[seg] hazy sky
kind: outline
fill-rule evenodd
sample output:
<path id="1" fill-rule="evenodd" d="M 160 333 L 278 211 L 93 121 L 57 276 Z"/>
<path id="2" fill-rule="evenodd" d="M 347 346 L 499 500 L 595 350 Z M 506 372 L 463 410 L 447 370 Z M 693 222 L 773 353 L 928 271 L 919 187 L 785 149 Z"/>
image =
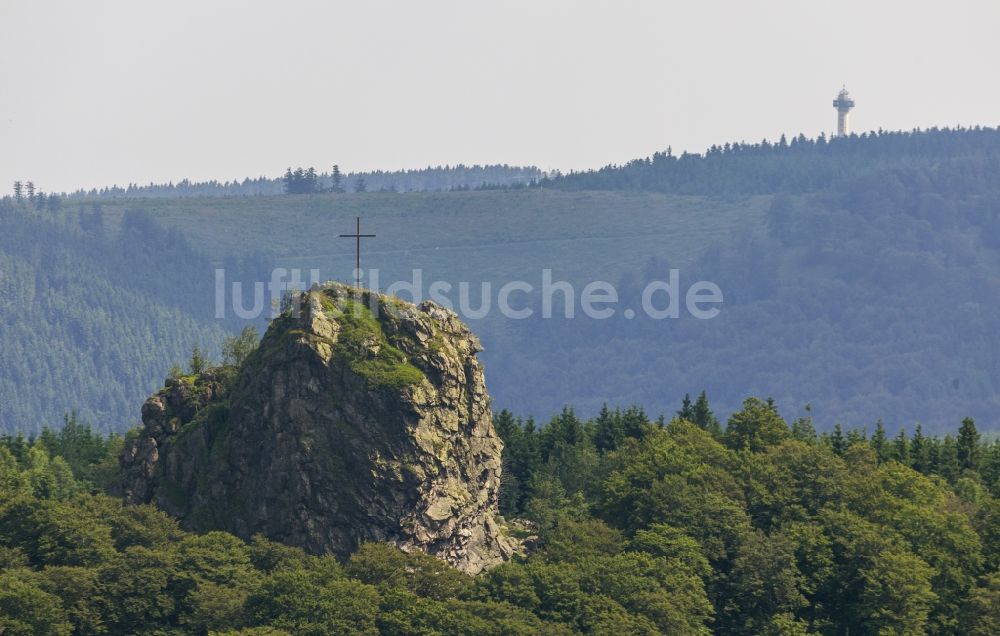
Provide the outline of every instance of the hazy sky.
<path id="1" fill-rule="evenodd" d="M 843 83 L 859 104 L 851 117 L 856 130 L 1000 123 L 1000 1 L 840 0 L 585 2 L 581 1 L 259 2 L 0 1 L 0 191 L 7 192 L 15 179 L 32 179 L 47 191 L 136 182 L 280 175 L 286 166 L 313 165 L 324 171 L 335 161 L 347 170 L 390 169 L 452 163 L 512 163 L 567 170 L 623 161 L 667 147 L 700 151 L 714 143 L 802 133 L 813 136 L 836 127 L 832 100 Z"/>

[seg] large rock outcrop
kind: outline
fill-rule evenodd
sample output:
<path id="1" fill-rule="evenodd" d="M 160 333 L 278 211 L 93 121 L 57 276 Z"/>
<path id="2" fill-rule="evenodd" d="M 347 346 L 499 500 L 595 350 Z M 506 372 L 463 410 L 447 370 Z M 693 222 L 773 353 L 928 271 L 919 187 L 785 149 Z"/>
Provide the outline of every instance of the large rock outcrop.
<path id="1" fill-rule="evenodd" d="M 496 520 L 502 445 L 493 427 L 482 368 L 475 358 L 480 342 L 453 312 L 429 302 L 418 306 L 335 283 L 301 294 L 299 311 L 288 311 L 273 322 L 256 350 L 240 368 L 214 368 L 198 375 L 173 378 L 142 407 L 143 429 L 127 441 L 123 457 L 123 495 L 128 502 L 152 502 L 180 519 L 188 529 L 223 529 L 246 538 L 256 533 L 318 553 L 349 554 L 362 541 L 392 541 L 403 549 L 421 549 L 473 574 L 510 556 L 513 543 L 502 534 Z"/>

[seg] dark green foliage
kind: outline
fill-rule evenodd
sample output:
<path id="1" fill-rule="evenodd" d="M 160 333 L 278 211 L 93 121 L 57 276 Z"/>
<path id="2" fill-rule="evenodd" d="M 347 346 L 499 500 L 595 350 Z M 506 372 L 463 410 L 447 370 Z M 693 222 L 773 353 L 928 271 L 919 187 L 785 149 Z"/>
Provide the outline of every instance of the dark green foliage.
<path id="1" fill-rule="evenodd" d="M 283 634 L 741 634 L 979 634 L 996 633 L 1000 552 L 1000 444 L 980 440 L 967 420 L 956 439 L 900 435 L 891 443 L 856 429 L 841 430 L 839 454 L 829 435 L 822 444 L 801 421 L 789 431 L 773 402 L 751 399 L 731 419 L 721 440 L 698 424 L 680 419 L 661 426 L 649 422 L 640 408 L 603 412 L 594 420 L 582 420 L 568 407 L 541 428 L 501 410 L 495 424 L 505 443 L 504 467 L 516 477 L 501 484 L 504 514 L 529 519 L 509 526 L 514 534 L 538 532 L 535 551 L 472 579 L 424 553 L 405 554 L 389 544 L 365 544 L 344 564 L 258 537 L 247 543 L 225 533 L 190 534 L 150 506 L 125 506 L 79 481 L 113 444 L 68 416 L 64 431 L 29 439 L 9 435 L 0 446 L 0 628 L 15 634 L 211 633 L 279 636 Z M 900 444 L 929 458 L 923 475 L 893 458 Z M 958 458 L 977 457 L 971 469 Z"/>
<path id="2" fill-rule="evenodd" d="M 11 569 L 0 572 L 0 633 L 16 636 L 56 636 L 72 634 L 72 627 L 59 597 L 44 590 L 40 584 L 42 577 L 27 569 Z"/>
<path id="3" fill-rule="evenodd" d="M 712 619 L 699 619 L 719 634 L 851 634 L 898 633 L 962 634 L 967 624 L 990 625 L 994 591 L 981 575 L 995 570 L 1000 554 L 1000 508 L 995 497 L 965 478 L 951 492 L 944 481 L 960 479 L 956 439 L 924 437 L 919 426 L 912 442 L 903 431 L 889 442 L 878 423 L 870 440 L 861 429 L 839 427 L 820 444 L 806 417 L 787 430 L 773 402 L 751 399 L 731 419 L 724 438 L 729 451 L 700 428 L 679 420 L 664 428 L 650 427 L 634 437 L 619 435 L 609 408 L 587 423 L 566 409 L 541 431 L 527 433 L 508 412 L 498 417 L 498 431 L 522 453 L 536 437 L 540 455 L 533 474 L 536 486 L 528 505 L 516 512 L 539 522 L 544 546 L 526 563 L 501 567 L 484 578 L 491 595 L 560 622 L 572 620 L 575 628 L 586 632 L 611 615 L 637 633 L 652 629 L 641 618 L 618 613 L 617 606 L 638 610 L 618 598 L 603 599 L 600 611 L 593 599 L 574 596 L 575 578 L 546 564 L 572 564 L 574 577 L 593 554 L 611 558 L 625 548 L 679 560 L 700 580 L 713 606 Z M 576 456 L 565 447 L 597 448 L 596 466 L 602 482 L 596 489 L 578 489 L 583 499 L 574 504 L 566 488 L 579 479 L 561 479 L 560 461 L 576 465 Z M 1000 453 L 972 435 L 970 423 L 964 422 L 965 437 L 984 472 L 966 471 L 991 486 L 1000 472 L 986 469 Z M 900 462 L 912 454 L 930 458 L 926 478 Z M 698 633 L 690 624 L 666 633 Z M 678 415 L 690 415 L 690 399 Z M 614 566 L 604 560 L 601 567 L 610 572 Z M 616 531 L 590 517 L 596 515 Z"/>
<path id="4" fill-rule="evenodd" d="M 732 415 L 729 419 L 724 437 L 725 443 L 734 450 L 745 449 L 755 452 L 761 451 L 780 442 L 790 436 L 790 431 L 787 425 L 781 418 L 772 402 L 763 402 L 756 398 L 749 398 L 744 401 L 742 410 Z"/>
<path id="5" fill-rule="evenodd" d="M 502 485 L 500 497 L 500 512 L 506 516 L 514 516 L 522 512 L 531 494 L 530 485 L 541 464 L 540 442 L 533 420 L 524 421 L 516 418 L 507 410 L 503 410 L 494 416 L 494 425 L 499 435 L 504 442 L 502 479 Z"/>
<path id="6" fill-rule="evenodd" d="M 890 455 L 890 451 L 884 426 L 881 420 L 876 421 L 876 427 L 871 439 L 870 443 L 879 461 L 886 461 Z"/>
<path id="7" fill-rule="evenodd" d="M 421 552 L 406 554 L 395 548 L 386 544 L 367 543 L 360 546 L 357 552 L 352 555 L 345 569 L 348 575 L 364 583 L 387 589 L 401 588 L 419 596 L 437 600 L 444 600 L 458 597 L 471 588 L 473 581 L 470 577 L 452 568 L 442 561 Z"/>
<path id="8" fill-rule="evenodd" d="M 890 454 L 892 459 L 904 465 L 911 466 L 911 451 L 909 441 L 907 437 L 905 429 L 901 428 L 898 434 L 892 443 Z"/>
<path id="9" fill-rule="evenodd" d="M 237 633 L 274 636 L 282 634 L 408 634 L 417 633 L 502 634 L 573 633 L 563 626 L 548 624 L 528 610 L 484 597 L 470 577 L 425 554 L 406 554 L 387 544 L 364 544 L 344 568 L 331 557 L 308 556 L 301 550 L 256 537 L 248 544 L 227 533 L 192 534 L 181 531 L 174 520 L 148 506 L 126 506 L 104 495 L 82 494 L 61 457 L 49 457 L 41 441 L 24 441 L 21 461 L 2 443 L 0 451 L 0 632 L 20 635 Z M 38 489 L 36 484 L 67 482 L 59 489 Z M 90 439 L 77 430 L 79 439 Z"/>
<path id="10" fill-rule="evenodd" d="M 699 395 L 692 409 L 693 422 L 717 438 L 723 434 L 718 420 L 712 411 L 709 405 L 706 392 L 703 390 Z"/>
<path id="11" fill-rule="evenodd" d="M 33 440 L 8 435 L 0 446 L 0 556 L 9 570 L 0 597 L 10 608 L 10 629 L 56 633 L 110 633 L 181 630 L 271 629 L 294 633 L 409 633 L 422 630 L 450 633 L 596 633 L 625 629 L 632 633 L 819 633 L 936 633 L 989 633 L 996 590 L 989 575 L 1000 561 L 996 491 L 998 444 L 981 442 L 971 421 L 964 421 L 957 438 L 925 438 L 918 427 L 912 442 L 902 433 L 890 444 L 876 431 L 868 441 L 859 429 L 839 430 L 820 445 L 801 421 L 789 432 L 772 401 L 750 400 L 730 420 L 722 447 L 703 427 L 678 420 L 663 428 L 649 423 L 639 408 L 604 412 L 587 422 L 567 408 L 540 429 L 500 411 L 495 423 L 506 444 L 505 466 L 517 479 L 503 482 L 505 515 L 526 515 L 540 524 L 542 547 L 527 560 L 510 563 L 474 581 L 424 554 L 405 555 L 386 545 L 365 545 L 345 567 L 257 538 L 250 546 L 226 534 L 186 535 L 169 519 L 147 507 L 126 507 L 105 497 L 85 495 L 71 473 L 88 474 L 112 445 L 69 415 L 61 432 L 47 432 Z M 928 458 L 924 471 L 956 483 L 955 493 L 893 460 L 901 447 Z"/>
<path id="12" fill-rule="evenodd" d="M 965 470 L 977 470 L 979 462 L 980 435 L 977 430 L 973 418 L 965 418 L 959 430 L 958 437 L 956 444 L 957 457 L 960 469 Z"/>
<path id="13" fill-rule="evenodd" d="M 628 548 L 619 535 L 595 520 L 580 522 L 564 520 L 552 529 L 547 546 L 530 560 L 505 564 L 484 575 L 479 582 L 480 593 L 491 599 L 504 601 L 526 609 L 546 620 L 564 624 L 583 633 L 690 634 L 709 634 L 705 624 L 713 613 L 695 565 L 672 553 L 654 553 Z"/>

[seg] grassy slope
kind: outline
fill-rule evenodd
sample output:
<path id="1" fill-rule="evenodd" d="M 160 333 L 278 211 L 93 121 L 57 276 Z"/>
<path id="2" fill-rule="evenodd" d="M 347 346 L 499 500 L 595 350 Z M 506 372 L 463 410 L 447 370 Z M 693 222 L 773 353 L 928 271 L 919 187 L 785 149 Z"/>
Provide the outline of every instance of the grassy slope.
<path id="1" fill-rule="evenodd" d="M 136 207 L 149 211 L 163 224 L 181 229 L 196 246 L 221 254 L 264 251 L 285 267 L 320 268 L 326 278 L 349 279 L 353 265 L 354 242 L 336 236 L 354 230 L 354 216 L 362 215 L 364 232 L 379 234 L 363 247 L 364 267 L 378 267 L 386 276 L 408 274 L 411 267 L 423 268 L 426 276 L 439 276 L 448 281 L 504 281 L 516 278 L 538 281 L 544 266 L 571 280 L 606 278 L 614 281 L 622 271 L 639 267 L 652 255 L 669 258 L 672 263 L 684 264 L 712 242 L 723 239 L 736 229 L 758 225 L 768 197 L 721 200 L 639 193 L 527 191 L 479 192 L 294 196 L 215 199 L 121 200 L 102 202 L 108 222 L 115 224 L 127 208 Z"/>

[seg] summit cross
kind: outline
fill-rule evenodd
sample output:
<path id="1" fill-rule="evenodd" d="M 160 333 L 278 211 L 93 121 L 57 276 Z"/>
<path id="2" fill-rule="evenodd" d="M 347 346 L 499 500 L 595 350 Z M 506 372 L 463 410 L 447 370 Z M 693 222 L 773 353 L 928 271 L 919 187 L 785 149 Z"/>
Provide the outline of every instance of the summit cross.
<path id="1" fill-rule="evenodd" d="M 355 268 L 356 286 L 360 289 L 361 287 L 361 262 L 360 258 L 361 242 L 361 238 L 373 238 L 377 236 L 374 234 L 361 234 L 361 220 L 359 215 L 357 218 L 356 232 L 353 234 L 340 234 L 339 237 L 346 238 L 356 238 L 356 270 Z"/>

